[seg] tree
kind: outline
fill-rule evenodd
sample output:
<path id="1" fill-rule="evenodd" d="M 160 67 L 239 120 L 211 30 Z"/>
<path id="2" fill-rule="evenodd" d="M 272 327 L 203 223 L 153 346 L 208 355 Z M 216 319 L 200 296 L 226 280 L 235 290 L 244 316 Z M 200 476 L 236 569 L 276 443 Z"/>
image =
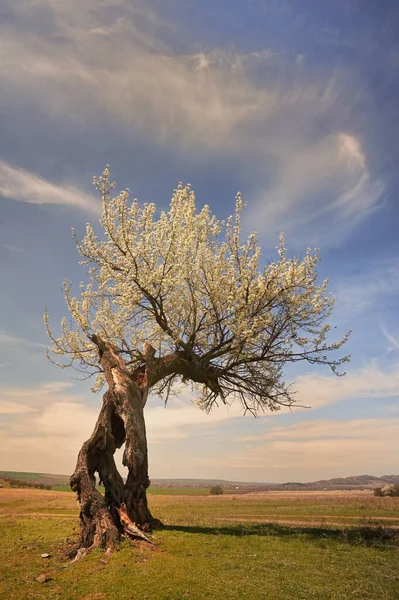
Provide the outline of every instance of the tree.
<path id="1" fill-rule="evenodd" d="M 330 352 L 339 349 L 346 341 L 348 334 L 338 341 L 330 342 L 328 320 L 335 300 L 327 291 L 327 281 L 317 282 L 318 252 L 308 249 L 302 257 L 288 257 L 281 237 L 276 260 L 261 267 L 261 251 L 255 232 L 242 242 L 240 227 L 243 202 L 240 193 L 236 198 L 235 215 L 224 222 L 213 216 L 208 205 L 197 211 L 193 191 L 180 183 L 172 196 L 169 212 L 161 212 L 157 218 L 155 204 L 139 205 L 136 200 L 130 201 L 128 189 L 114 195 L 108 167 L 94 183 L 102 198 L 103 211 L 100 221 L 105 237 L 99 238 L 89 223 L 82 242 L 73 233 L 83 265 L 87 267 L 87 280 L 76 297 L 70 283 L 63 284 L 70 320 L 62 319 L 60 335 L 53 334 L 46 308 L 45 321 L 52 344 L 48 357 L 62 367 L 73 366 L 87 377 L 95 376 L 94 390 L 108 386 L 93 434 L 82 446 L 70 483 L 79 500 L 81 525 L 80 548 L 100 547 L 113 548 L 122 532 L 133 535 L 157 525 L 147 505 L 146 490 L 149 484 L 144 409 L 149 391 L 164 396 L 165 404 L 181 383 L 190 383 L 198 393 L 198 407 L 208 412 L 219 403 L 239 402 L 245 412 L 273 411 L 295 403 L 294 390 L 283 380 L 284 365 L 301 361 L 329 366 L 334 371 L 349 358 L 330 359 Z M 126 484 L 116 469 L 113 453 L 125 443 L 123 463 L 128 469 Z M 96 472 L 105 488 L 104 497 L 96 489 Z"/>
<path id="2" fill-rule="evenodd" d="M 374 495 L 385 496 L 393 496 L 391 497 L 399 496 L 399 484 L 387 484 L 380 488 L 376 488 L 376 490 L 374 490 Z M 379 493 L 378 494 L 376 493 L 377 489 L 379 489 Z"/>
<path id="3" fill-rule="evenodd" d="M 224 492 L 221 486 L 217 485 L 212 487 L 211 488 L 209 492 L 210 495 L 222 495 Z"/>

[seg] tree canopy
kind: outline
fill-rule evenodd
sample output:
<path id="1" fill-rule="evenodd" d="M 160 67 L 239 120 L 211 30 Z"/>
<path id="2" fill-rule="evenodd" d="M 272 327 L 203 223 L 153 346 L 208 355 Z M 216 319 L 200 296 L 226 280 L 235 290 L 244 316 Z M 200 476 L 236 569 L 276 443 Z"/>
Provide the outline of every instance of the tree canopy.
<path id="1" fill-rule="evenodd" d="M 308 248 L 301 257 L 289 257 L 281 235 L 275 260 L 263 264 L 260 246 L 255 232 L 244 240 L 241 231 L 241 216 L 244 205 L 241 194 L 236 195 L 235 214 L 223 222 L 213 215 L 207 204 L 198 210 L 191 186 L 179 184 L 172 197 L 169 211 L 157 213 L 155 203 L 141 205 L 126 190 L 114 195 L 108 166 L 94 183 L 101 196 L 103 209 L 100 221 L 104 235 L 99 238 L 93 226 L 87 224 L 85 237 L 81 242 L 75 237 L 82 264 L 87 268 L 87 282 L 80 285 L 80 294 L 74 295 L 72 284 L 64 281 L 64 291 L 70 319 L 63 318 L 59 337 L 52 332 L 46 310 L 45 320 L 52 343 L 50 357 L 61 366 L 73 366 L 88 376 L 96 375 L 95 389 L 99 389 L 104 381 L 104 373 L 99 360 L 97 336 L 112 344 L 132 373 L 144 372 L 150 359 L 161 361 L 163 366 L 147 384 L 167 399 L 180 381 L 189 381 L 197 388 L 200 407 L 209 410 L 218 402 L 240 401 L 244 411 L 275 410 L 294 403 L 294 389 L 284 381 L 283 369 L 286 364 L 300 361 L 328 365 L 334 372 L 349 357 L 331 358 L 330 354 L 344 344 L 349 334 L 336 341 L 330 340 L 328 319 L 334 306 L 334 297 L 327 292 L 328 280 L 318 283 L 317 270 L 319 252 Z"/>

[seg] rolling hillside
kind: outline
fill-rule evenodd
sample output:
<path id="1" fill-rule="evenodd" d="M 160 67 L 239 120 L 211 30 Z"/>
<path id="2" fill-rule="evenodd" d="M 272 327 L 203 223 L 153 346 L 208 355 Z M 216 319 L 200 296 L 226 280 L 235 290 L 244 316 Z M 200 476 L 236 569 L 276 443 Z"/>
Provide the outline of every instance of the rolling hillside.
<path id="1" fill-rule="evenodd" d="M 151 479 L 151 485 L 155 488 L 209 488 L 216 485 L 220 486 L 225 490 L 250 491 L 279 490 L 328 490 L 351 489 L 372 489 L 389 484 L 399 483 L 399 475 L 391 474 L 378 477 L 371 475 L 359 475 L 342 478 L 336 478 L 305 483 L 299 482 L 275 483 L 247 482 L 238 482 L 219 479 L 196 479 L 192 478 L 184 479 Z M 31 483 L 41 483 L 53 486 L 68 486 L 69 475 L 7 471 L 0 471 L 0 479 L 9 478 L 27 481 Z"/>

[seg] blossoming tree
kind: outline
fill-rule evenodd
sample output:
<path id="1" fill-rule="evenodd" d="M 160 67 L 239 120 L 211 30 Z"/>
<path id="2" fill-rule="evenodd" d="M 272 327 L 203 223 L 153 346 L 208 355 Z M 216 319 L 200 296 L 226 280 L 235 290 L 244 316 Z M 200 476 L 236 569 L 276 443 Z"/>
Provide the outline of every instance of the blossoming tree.
<path id="1" fill-rule="evenodd" d="M 76 242 L 89 278 L 75 297 L 70 284 L 64 282 L 65 298 L 71 319 L 63 318 L 60 336 L 53 334 L 46 310 L 45 321 L 52 345 L 48 356 L 62 367 L 74 366 L 88 375 L 95 375 L 95 389 L 107 386 L 99 416 L 91 437 L 82 446 L 71 482 L 80 506 L 80 548 L 113 547 L 121 534 L 142 536 L 157 523 L 147 505 L 146 491 L 149 484 L 144 408 L 150 391 L 164 397 L 166 402 L 178 383 L 190 382 L 197 392 L 198 406 L 207 411 L 219 403 L 240 403 L 244 412 L 273 411 L 295 403 L 293 390 L 284 380 L 283 369 L 286 364 L 301 361 L 329 366 L 334 372 L 348 357 L 330 359 L 330 352 L 339 349 L 347 339 L 347 335 L 335 342 L 330 342 L 328 320 L 335 300 L 327 291 L 327 281 L 317 283 L 318 254 L 308 249 L 301 258 L 288 257 L 281 237 L 276 260 L 261 267 L 261 251 L 255 233 L 241 241 L 240 224 L 243 202 L 237 194 L 235 215 L 222 222 L 212 215 L 208 205 L 197 211 L 193 190 L 180 184 L 174 192 L 168 212 L 161 212 L 157 217 L 155 204 L 139 205 L 136 200 L 130 201 L 128 189 L 115 196 L 107 168 L 95 184 L 102 197 L 103 211 L 100 221 L 105 237 L 99 238 L 89 223 L 84 239 Z M 125 444 L 123 463 L 129 470 L 125 483 L 114 464 L 114 452 Z M 105 487 L 104 497 L 96 489 L 96 473 Z"/>

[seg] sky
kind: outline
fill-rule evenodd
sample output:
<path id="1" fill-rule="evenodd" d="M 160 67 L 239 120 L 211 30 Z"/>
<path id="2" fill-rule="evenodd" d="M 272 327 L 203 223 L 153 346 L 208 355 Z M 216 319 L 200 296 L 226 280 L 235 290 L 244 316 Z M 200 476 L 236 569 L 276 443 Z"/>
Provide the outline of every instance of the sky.
<path id="1" fill-rule="evenodd" d="M 332 322 L 338 333 L 353 332 L 344 352 L 352 355 L 345 377 L 337 378 L 326 368 L 305 365 L 285 373 L 297 390 L 298 403 L 310 407 L 265 414 L 256 419 L 241 414 L 239 407 L 218 409 L 207 415 L 194 406 L 189 388 L 165 408 L 160 400 L 151 396 L 146 409 L 151 478 L 213 478 L 267 482 L 304 481 L 366 473 L 380 475 L 399 472 L 399 170 L 399 121 L 397 111 L 399 92 L 399 12 L 396 1 L 336 0 L 327 3 L 314 0 L 142 0 L 1 0 L 0 15 L 0 469 L 71 474 L 82 442 L 90 436 L 102 399 L 90 391 L 90 382 L 77 381 L 75 372 L 59 369 L 44 358 L 47 341 L 43 321 L 44 306 L 48 305 L 53 323 L 67 313 L 60 287 L 64 278 L 78 283 L 84 277 L 70 228 L 82 236 L 86 223 L 98 220 L 101 205 L 91 183 L 108 163 L 119 190 L 128 187 L 140 203 L 153 202 L 165 210 L 178 181 L 192 184 L 199 206 L 207 203 L 220 219 L 234 212 L 236 191 L 241 191 L 245 200 L 244 231 L 258 231 L 264 257 L 274 258 L 280 232 L 284 232 L 289 253 L 298 254 L 308 246 L 321 248 L 320 278 L 330 277 L 330 288 L 337 300 Z"/>

